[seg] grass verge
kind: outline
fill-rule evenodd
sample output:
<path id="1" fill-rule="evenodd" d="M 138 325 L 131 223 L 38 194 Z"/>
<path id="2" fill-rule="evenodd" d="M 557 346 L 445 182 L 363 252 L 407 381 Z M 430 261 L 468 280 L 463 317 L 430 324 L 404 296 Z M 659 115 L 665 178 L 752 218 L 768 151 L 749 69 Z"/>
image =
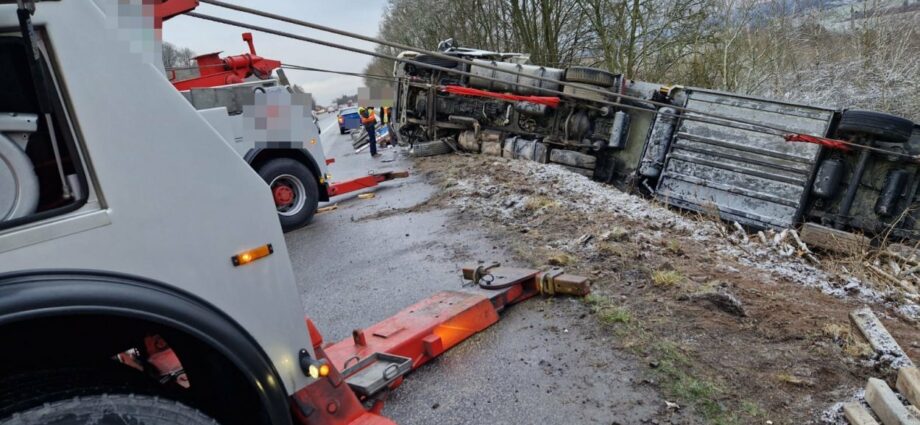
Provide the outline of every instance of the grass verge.
<path id="1" fill-rule="evenodd" d="M 740 425 L 764 418 L 765 414 L 758 404 L 748 400 L 731 401 L 728 392 L 716 381 L 699 372 L 699 368 L 694 365 L 693 358 L 676 342 L 662 339 L 643 327 L 642 323 L 632 315 L 628 307 L 620 305 L 601 295 L 592 294 L 585 299 L 598 321 L 606 326 L 615 326 L 614 331 L 621 339 L 622 345 L 636 355 L 652 358 L 650 373 L 668 399 L 682 406 L 689 407 L 709 424 L 720 425 Z"/>

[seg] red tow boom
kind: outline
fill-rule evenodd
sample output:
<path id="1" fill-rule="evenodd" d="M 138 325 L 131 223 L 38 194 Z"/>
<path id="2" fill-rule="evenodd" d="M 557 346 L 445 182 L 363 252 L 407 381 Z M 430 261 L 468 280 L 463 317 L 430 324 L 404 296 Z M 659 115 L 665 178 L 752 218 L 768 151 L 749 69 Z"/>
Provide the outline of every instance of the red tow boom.
<path id="1" fill-rule="evenodd" d="M 330 366 L 328 376 L 319 379 L 294 394 L 294 413 L 303 424 L 320 425 L 356 424 L 369 425 L 393 425 L 392 421 L 379 415 L 388 393 L 402 384 L 405 374 L 421 366 L 468 338 L 496 323 L 500 318 L 499 314 L 504 308 L 540 294 L 585 296 L 590 291 L 590 283 L 587 278 L 565 274 L 559 269 L 543 272 L 537 270 L 479 266 L 463 268 L 464 277 L 477 287 L 466 291 L 447 291 L 438 293 L 370 327 L 354 330 L 351 338 L 332 344 L 324 345 L 321 336 L 311 321 L 307 321 L 318 362 Z"/>
<path id="2" fill-rule="evenodd" d="M 236 84 L 244 82 L 247 77 L 254 75 L 262 80 L 270 77 L 273 71 L 282 65 L 280 61 L 263 58 L 256 54 L 251 33 L 243 33 L 242 38 L 248 45 L 250 53 L 220 58 L 220 52 L 211 53 L 195 57 L 197 65 L 199 76 L 183 80 L 177 80 L 173 70 L 171 81 L 178 91 L 196 88 L 215 87 L 230 84 Z"/>
<path id="3" fill-rule="evenodd" d="M 376 186 L 382 182 L 399 178 L 405 178 L 409 176 L 409 171 L 391 171 L 393 172 L 373 173 L 366 176 L 351 180 L 338 183 L 334 183 L 329 185 L 327 192 L 330 197 L 340 195 Z"/>

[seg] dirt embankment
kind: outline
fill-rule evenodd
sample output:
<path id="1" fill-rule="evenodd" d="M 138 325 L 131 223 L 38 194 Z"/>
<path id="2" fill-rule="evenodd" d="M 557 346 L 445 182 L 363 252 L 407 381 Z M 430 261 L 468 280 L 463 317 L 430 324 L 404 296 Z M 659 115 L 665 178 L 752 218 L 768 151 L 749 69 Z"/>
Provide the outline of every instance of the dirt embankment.
<path id="1" fill-rule="evenodd" d="M 820 422 L 822 413 L 835 403 L 849 398 L 875 373 L 865 345 L 849 335 L 848 312 L 865 302 L 875 306 L 892 333 L 913 357 L 920 353 L 915 325 L 881 296 L 857 280 L 840 275 L 826 265 L 835 264 L 818 256 L 819 265 L 795 255 L 781 255 L 764 247 L 739 241 L 731 233 L 732 227 L 710 218 L 675 211 L 595 182 L 555 166 L 483 156 L 451 155 L 417 161 L 417 169 L 443 188 L 428 204 L 455 208 L 459 219 L 485 226 L 532 266 L 560 265 L 573 272 L 594 278 L 594 292 L 583 308 L 614 337 L 616 348 L 633 353 L 646 367 L 647 381 L 684 409 L 691 409 L 707 423 L 732 424 L 774 423 L 799 424 Z"/>

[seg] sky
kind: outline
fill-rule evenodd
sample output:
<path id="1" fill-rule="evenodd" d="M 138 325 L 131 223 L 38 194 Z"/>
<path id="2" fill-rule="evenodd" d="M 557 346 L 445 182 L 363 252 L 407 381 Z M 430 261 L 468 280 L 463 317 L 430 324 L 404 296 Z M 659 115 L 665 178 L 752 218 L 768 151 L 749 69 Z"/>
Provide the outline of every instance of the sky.
<path id="1" fill-rule="evenodd" d="M 227 2 L 297 19 L 316 23 L 369 36 L 376 36 L 386 0 L 227 0 Z M 361 73 L 372 57 L 273 35 L 252 31 L 257 55 L 279 61 L 288 64 Z M 248 53 L 248 49 L 240 34 L 248 30 L 186 16 L 178 16 L 163 24 L 163 40 L 181 47 L 188 47 L 198 54 L 223 51 L 225 55 Z M 307 92 L 312 93 L 319 105 L 330 105 L 334 99 L 344 94 L 354 95 L 363 83 L 362 78 L 330 74 L 286 69 L 285 73 L 292 83 L 301 85 Z M 194 12 L 240 21 L 372 51 L 374 44 L 225 9 L 202 3 Z"/>

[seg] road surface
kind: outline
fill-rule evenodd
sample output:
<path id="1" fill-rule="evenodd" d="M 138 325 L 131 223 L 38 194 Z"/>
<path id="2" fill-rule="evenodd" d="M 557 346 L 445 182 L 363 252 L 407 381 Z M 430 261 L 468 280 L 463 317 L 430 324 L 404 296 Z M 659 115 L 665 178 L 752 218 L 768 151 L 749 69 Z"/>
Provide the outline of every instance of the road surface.
<path id="1" fill-rule="evenodd" d="M 664 423 L 665 403 L 649 385 L 644 384 L 635 360 L 615 351 L 580 300 L 559 298 L 550 300 L 534 299 L 508 309 L 500 322 L 408 376 L 387 402 L 383 413 L 403 425 L 424 424 L 631 424 Z M 286 238 L 307 315 L 312 318 L 328 342 L 350 337 L 352 329 L 370 325 L 437 291 L 461 289 L 460 266 L 482 260 L 516 266 L 511 255 L 491 241 L 474 223 L 464 223 L 453 210 L 437 209 L 395 214 L 391 210 L 421 204 L 438 189 L 427 183 L 422 175 L 378 185 L 375 198 L 362 200 L 354 193 L 332 199 L 339 209 L 317 215 L 312 225 L 288 234 Z M 411 169 L 412 160 L 401 156 L 392 162 L 382 162 L 396 153 L 386 148 L 379 159 L 372 159 L 366 150 L 357 154 L 352 150 L 349 135 L 339 135 L 334 114 L 323 114 L 319 123 L 326 155 L 337 160 L 330 168 L 333 182 L 358 177 L 371 170 Z"/>

